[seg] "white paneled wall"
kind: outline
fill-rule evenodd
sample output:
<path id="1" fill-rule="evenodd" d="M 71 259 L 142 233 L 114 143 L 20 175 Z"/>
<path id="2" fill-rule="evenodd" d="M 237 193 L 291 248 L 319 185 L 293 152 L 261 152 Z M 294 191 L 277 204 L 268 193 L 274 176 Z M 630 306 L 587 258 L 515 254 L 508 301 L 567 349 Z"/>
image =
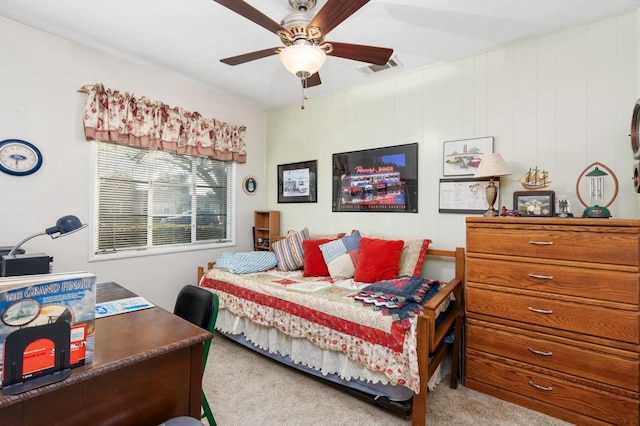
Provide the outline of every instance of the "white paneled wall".
<path id="1" fill-rule="evenodd" d="M 639 203 L 631 181 L 633 160 L 628 137 L 634 101 L 639 97 L 639 14 L 635 12 L 524 41 L 462 59 L 362 85 L 356 88 L 318 99 L 308 99 L 304 111 L 295 106 L 269 112 L 266 168 L 268 188 L 276 188 L 276 164 L 318 159 L 318 204 L 278 204 L 275 192 L 267 197 L 267 207 L 282 211 L 282 230 L 309 227 L 313 234 L 356 229 L 381 235 L 429 237 L 437 248 L 451 248 L 465 245 L 464 215 L 438 213 L 438 184 L 442 174 L 443 141 L 488 136 L 495 136 L 495 147 L 512 167 L 515 175 L 503 178 L 500 204 L 512 208 L 512 193 L 524 189 L 514 180 L 529 168 L 536 166 L 550 170 L 552 183 L 550 189 L 570 200 L 573 213 L 581 214 L 583 208 L 575 193 L 576 180 L 585 167 L 596 161 L 604 163 L 618 175 L 621 192 L 610 210 L 616 218 L 639 218 Z M 341 152 L 402 144 L 419 142 L 419 213 L 331 213 L 331 154 Z"/>

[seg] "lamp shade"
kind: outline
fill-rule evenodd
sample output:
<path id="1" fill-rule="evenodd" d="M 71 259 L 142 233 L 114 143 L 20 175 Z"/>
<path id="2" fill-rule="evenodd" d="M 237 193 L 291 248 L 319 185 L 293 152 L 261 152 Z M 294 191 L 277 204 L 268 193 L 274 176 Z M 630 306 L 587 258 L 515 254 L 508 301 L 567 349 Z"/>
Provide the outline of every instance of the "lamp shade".
<path id="1" fill-rule="evenodd" d="M 283 49 L 279 54 L 280 60 L 288 71 L 300 78 L 305 78 L 319 71 L 326 60 L 326 53 L 321 48 L 308 45 L 292 45 Z"/>
<path id="2" fill-rule="evenodd" d="M 510 175 L 512 173 L 510 169 L 502 157 L 499 153 L 493 153 L 489 154 L 486 154 L 482 156 L 480 163 L 473 177 L 490 177 Z"/>

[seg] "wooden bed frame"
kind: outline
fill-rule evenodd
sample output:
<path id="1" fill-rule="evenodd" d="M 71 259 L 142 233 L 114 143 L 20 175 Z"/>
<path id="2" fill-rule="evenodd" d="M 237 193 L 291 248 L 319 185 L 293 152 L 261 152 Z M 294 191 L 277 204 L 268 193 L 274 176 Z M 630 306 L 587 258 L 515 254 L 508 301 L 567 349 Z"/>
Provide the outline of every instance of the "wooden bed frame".
<path id="1" fill-rule="evenodd" d="M 453 250 L 428 249 L 427 257 L 453 258 L 455 262 L 455 277 L 447 282 L 446 286 L 430 299 L 424 308 L 424 312 L 418 316 L 417 329 L 418 337 L 417 348 L 420 380 L 420 392 L 413 395 L 412 414 L 412 426 L 426 425 L 427 401 L 427 383 L 445 357 L 448 351 L 451 355 L 451 365 L 450 388 L 457 388 L 460 357 L 460 343 L 463 326 L 463 320 L 464 314 L 463 301 L 465 270 L 465 250 L 461 246 Z M 436 309 L 452 292 L 455 296 L 455 303 L 447 312 L 436 329 Z M 450 333 L 455 326 L 455 337 L 452 345 L 443 344 L 444 338 Z M 206 272 L 205 268 L 198 266 L 198 284 Z M 207 270 L 212 269 L 216 262 L 208 262 Z"/>

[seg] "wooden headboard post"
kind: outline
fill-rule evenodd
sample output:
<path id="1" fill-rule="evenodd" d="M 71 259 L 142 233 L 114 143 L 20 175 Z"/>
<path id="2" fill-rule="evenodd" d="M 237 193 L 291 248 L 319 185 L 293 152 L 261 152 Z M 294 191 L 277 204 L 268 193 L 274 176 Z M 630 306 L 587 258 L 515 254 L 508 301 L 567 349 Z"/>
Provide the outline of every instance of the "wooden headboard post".
<path id="1" fill-rule="evenodd" d="M 465 249 L 462 247 L 456 247 L 455 251 L 451 250 L 446 250 L 430 249 L 427 251 L 427 255 L 446 257 L 455 257 L 455 279 L 460 281 L 462 285 L 459 292 L 456 292 L 456 296 L 459 306 L 463 306 L 463 300 L 465 284 L 466 283 L 465 278 L 466 273 L 465 268 Z"/>
<path id="2" fill-rule="evenodd" d="M 445 355 L 445 346 L 438 345 L 449 332 L 454 323 L 457 325 L 455 342 L 459 342 L 452 351 L 452 357 L 457 357 L 462 329 L 462 322 L 459 316 L 463 311 L 463 302 L 465 270 L 465 248 L 458 247 L 454 250 L 447 250 L 429 249 L 426 255 L 453 258 L 455 259 L 455 278 L 448 283 L 454 287 L 453 292 L 455 296 L 455 308 L 446 315 L 439 327 L 435 329 L 435 308 L 442 302 L 443 297 L 434 296 L 425 306 L 424 314 L 418 316 L 417 332 L 420 337 L 417 348 L 420 377 L 420 392 L 414 395 L 412 417 L 412 426 L 422 426 L 426 424 L 427 401 L 427 383 L 442 359 Z M 451 387 L 457 386 L 457 375 L 452 372 Z M 458 367 L 457 359 L 452 359 L 452 369 Z"/>

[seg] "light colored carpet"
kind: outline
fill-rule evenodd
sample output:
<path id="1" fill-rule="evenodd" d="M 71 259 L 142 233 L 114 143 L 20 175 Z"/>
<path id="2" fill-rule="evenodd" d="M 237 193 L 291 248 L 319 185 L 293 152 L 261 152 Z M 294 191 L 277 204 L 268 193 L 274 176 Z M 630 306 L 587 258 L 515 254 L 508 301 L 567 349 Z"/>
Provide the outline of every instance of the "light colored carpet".
<path id="1" fill-rule="evenodd" d="M 411 425 L 411 421 L 395 415 L 333 387 L 253 352 L 217 334 L 212 343 L 207 368 L 203 380 L 203 387 L 213 411 L 218 426 L 255 425 Z M 540 425 L 559 426 L 567 423 L 460 386 L 455 390 L 449 388 L 448 381 L 443 381 L 428 397 L 428 423 L 434 425 Z"/>

